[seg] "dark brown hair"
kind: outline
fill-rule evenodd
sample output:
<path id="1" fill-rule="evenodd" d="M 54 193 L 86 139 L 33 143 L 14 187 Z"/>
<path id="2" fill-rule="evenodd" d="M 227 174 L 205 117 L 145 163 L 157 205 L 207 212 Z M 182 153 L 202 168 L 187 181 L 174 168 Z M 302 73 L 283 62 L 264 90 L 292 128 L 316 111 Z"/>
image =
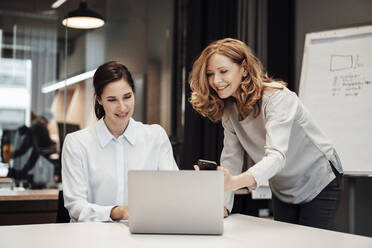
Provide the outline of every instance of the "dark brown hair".
<path id="1" fill-rule="evenodd" d="M 93 83 L 96 97 L 95 102 L 95 114 L 98 120 L 99 119 L 105 116 L 105 112 L 102 105 L 101 106 L 96 98 L 100 98 L 105 87 L 110 83 L 124 79 L 129 85 L 135 93 L 135 89 L 134 82 L 132 76 L 127 67 L 120 63 L 115 61 L 110 61 L 98 67 L 93 77 Z"/>

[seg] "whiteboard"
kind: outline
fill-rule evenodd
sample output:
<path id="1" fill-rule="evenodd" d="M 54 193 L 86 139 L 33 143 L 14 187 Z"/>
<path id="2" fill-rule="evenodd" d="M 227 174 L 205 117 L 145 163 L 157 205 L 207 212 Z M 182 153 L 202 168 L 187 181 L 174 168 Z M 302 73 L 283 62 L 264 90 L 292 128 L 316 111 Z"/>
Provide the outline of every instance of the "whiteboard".
<path id="1" fill-rule="evenodd" d="M 306 36 L 301 74 L 299 97 L 322 130 L 334 145 L 340 157 L 345 173 L 354 174 L 352 173 L 372 174 L 372 26 L 364 26 L 362 27 L 341 29 L 315 33 L 308 33 Z"/>

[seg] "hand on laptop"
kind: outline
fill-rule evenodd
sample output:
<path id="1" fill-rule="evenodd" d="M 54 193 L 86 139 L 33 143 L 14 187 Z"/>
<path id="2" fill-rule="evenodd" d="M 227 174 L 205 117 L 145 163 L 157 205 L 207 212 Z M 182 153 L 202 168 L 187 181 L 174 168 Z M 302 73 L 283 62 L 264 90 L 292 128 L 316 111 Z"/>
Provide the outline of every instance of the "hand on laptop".
<path id="1" fill-rule="evenodd" d="M 224 191 L 227 192 L 234 191 L 234 178 L 229 172 L 227 169 L 221 166 L 217 166 L 217 170 L 219 170 L 223 172 L 224 174 Z M 198 171 L 200 170 L 200 167 L 198 165 L 194 165 L 194 169 Z"/>
<path id="2" fill-rule="evenodd" d="M 223 171 L 224 175 L 224 188 L 225 192 L 229 192 L 237 190 L 241 188 L 247 187 L 251 189 L 255 189 L 257 185 L 255 178 L 253 176 L 250 171 L 246 171 L 238 175 L 234 176 L 230 174 L 229 170 L 221 166 L 218 166 L 217 170 Z"/>
<path id="3" fill-rule="evenodd" d="M 111 209 L 110 217 L 112 220 L 127 219 L 129 218 L 129 211 L 128 206 L 116 206 Z"/>
<path id="4" fill-rule="evenodd" d="M 225 168 L 221 166 L 218 166 L 217 169 L 218 170 L 223 172 L 224 174 L 224 188 L 225 192 L 230 192 L 235 190 L 235 177 L 231 175 L 229 171 Z"/>
<path id="5" fill-rule="evenodd" d="M 229 215 L 229 213 L 226 207 L 224 207 L 224 218 L 228 217 Z"/>

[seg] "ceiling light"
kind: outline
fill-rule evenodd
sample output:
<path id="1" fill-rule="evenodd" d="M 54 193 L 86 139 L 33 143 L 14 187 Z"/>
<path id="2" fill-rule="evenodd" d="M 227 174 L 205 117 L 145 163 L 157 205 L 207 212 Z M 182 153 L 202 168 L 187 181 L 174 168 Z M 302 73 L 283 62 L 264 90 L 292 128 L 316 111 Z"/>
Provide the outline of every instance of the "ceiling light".
<path id="1" fill-rule="evenodd" d="M 63 25 L 71 28 L 82 29 L 90 29 L 102 27 L 105 23 L 103 18 L 97 13 L 89 9 L 88 10 L 87 4 L 85 0 L 82 0 L 78 9 L 74 11 L 69 12 L 67 16 L 62 22 Z"/>
<path id="2" fill-rule="evenodd" d="M 58 0 L 54 2 L 51 7 L 53 8 L 57 8 L 62 5 L 62 4 L 66 2 L 66 0 Z"/>
<path id="3" fill-rule="evenodd" d="M 42 93 L 48 93 L 56 90 L 59 89 L 75 84 L 93 77 L 96 70 L 97 69 L 95 69 L 72 77 L 66 79 L 58 82 L 49 84 L 41 88 Z"/>

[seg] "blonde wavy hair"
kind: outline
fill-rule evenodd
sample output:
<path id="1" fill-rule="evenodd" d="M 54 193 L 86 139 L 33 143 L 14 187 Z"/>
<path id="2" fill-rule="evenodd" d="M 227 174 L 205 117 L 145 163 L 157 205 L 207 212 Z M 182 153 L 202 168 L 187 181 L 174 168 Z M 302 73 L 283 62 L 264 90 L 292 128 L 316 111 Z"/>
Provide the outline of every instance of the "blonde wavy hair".
<path id="1" fill-rule="evenodd" d="M 213 42 L 204 49 L 198 59 L 194 62 L 192 70 L 189 78 L 189 82 L 192 94 L 189 100 L 195 110 L 212 121 L 215 122 L 221 120 L 226 106 L 231 102 L 235 101 L 239 112 L 239 116 L 243 119 L 253 112 L 256 118 L 260 113 L 260 105 L 263 92 L 266 88 L 277 89 L 281 89 L 279 88 L 266 86 L 262 83 L 276 81 L 286 86 L 284 82 L 275 80 L 267 75 L 264 71 L 261 62 L 254 55 L 247 45 L 242 41 L 230 38 L 226 38 Z M 218 97 L 217 93 L 209 86 L 207 75 L 207 67 L 209 58 L 214 54 L 219 54 L 228 57 L 235 63 L 244 67 L 247 72 L 247 76 L 243 78 L 237 93 L 236 99 L 231 97 L 224 100 Z"/>

